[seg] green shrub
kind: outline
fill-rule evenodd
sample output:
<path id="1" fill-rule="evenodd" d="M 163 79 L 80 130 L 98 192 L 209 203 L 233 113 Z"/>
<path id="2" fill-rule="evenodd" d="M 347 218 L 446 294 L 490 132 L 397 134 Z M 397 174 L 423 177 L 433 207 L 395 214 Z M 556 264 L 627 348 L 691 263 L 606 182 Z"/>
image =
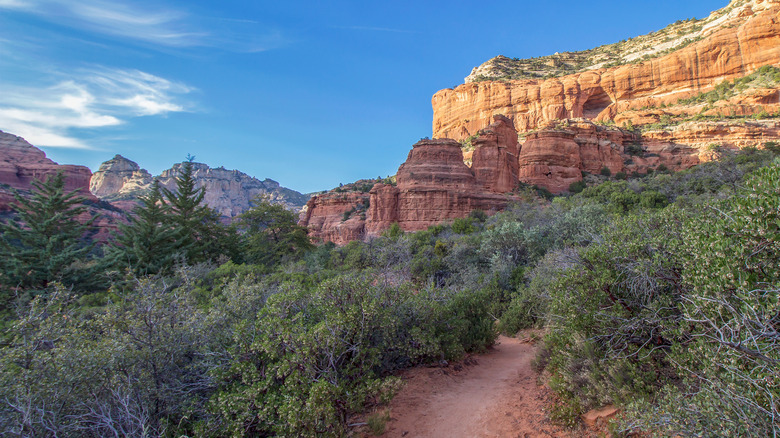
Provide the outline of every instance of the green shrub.
<path id="1" fill-rule="evenodd" d="M 465 235 L 474 233 L 477 229 L 475 225 L 475 220 L 470 217 L 465 218 L 456 218 L 453 222 L 451 226 L 453 232 L 457 234 L 463 234 Z"/>
<path id="2" fill-rule="evenodd" d="M 585 182 L 581 180 L 582 181 L 577 181 L 570 184 L 568 190 L 572 193 L 579 193 L 587 187 L 586 183 Z"/>
<path id="3" fill-rule="evenodd" d="M 607 176 L 607 177 L 611 176 L 611 170 L 607 167 L 605 166 L 601 168 L 600 173 L 603 176 Z"/>

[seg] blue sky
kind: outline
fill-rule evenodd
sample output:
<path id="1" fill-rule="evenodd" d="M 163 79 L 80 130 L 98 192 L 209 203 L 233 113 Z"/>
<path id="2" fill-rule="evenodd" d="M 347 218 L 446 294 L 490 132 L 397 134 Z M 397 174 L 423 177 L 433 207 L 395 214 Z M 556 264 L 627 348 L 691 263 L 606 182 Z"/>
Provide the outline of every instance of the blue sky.
<path id="1" fill-rule="evenodd" d="M 270 178 L 301 192 L 324 190 L 359 179 L 394 174 L 414 142 L 431 134 L 431 97 L 437 90 L 461 84 L 473 67 L 496 55 L 525 58 L 565 51 L 582 50 L 657 30 L 679 19 L 700 18 L 728 4 L 728 0 L 655 0 L 651 2 L 550 0 L 539 1 L 323 1 L 25 0 L 0 0 L 0 130 L 23 136 L 60 164 L 83 164 L 95 171 L 101 162 L 121 153 L 155 174 L 192 154 L 197 161 L 242 171 L 259 178 Z"/>

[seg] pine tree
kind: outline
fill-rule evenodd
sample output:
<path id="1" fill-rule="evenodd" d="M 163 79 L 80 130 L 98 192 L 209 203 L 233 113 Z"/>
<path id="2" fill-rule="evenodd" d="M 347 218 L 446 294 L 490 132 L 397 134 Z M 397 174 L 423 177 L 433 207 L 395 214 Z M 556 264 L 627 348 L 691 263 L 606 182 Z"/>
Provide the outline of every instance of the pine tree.
<path id="1" fill-rule="evenodd" d="M 148 194 L 139 198 L 142 204 L 133 210 L 134 215 L 130 220 L 130 224 L 120 226 L 120 233 L 111 244 L 108 256 L 112 261 L 112 265 L 124 268 L 128 268 L 136 275 L 150 275 L 169 272 L 175 263 L 176 259 L 185 249 L 181 238 L 177 236 L 177 231 L 173 228 L 172 219 L 169 210 L 162 197 L 159 181 L 155 180 Z"/>
<path id="2" fill-rule="evenodd" d="M 64 176 L 61 172 L 43 182 L 36 180 L 32 181 L 33 191 L 32 196 L 24 197 L 18 192 L 14 192 L 16 219 L 0 222 L 0 286 L 5 295 L 0 300 L 2 308 L 7 305 L 14 290 L 43 290 L 55 281 L 77 290 L 89 281 L 94 272 L 85 262 L 93 245 L 84 238 L 93 221 L 82 223 L 76 218 L 85 213 L 84 198 L 77 195 L 77 191 L 66 193 Z"/>

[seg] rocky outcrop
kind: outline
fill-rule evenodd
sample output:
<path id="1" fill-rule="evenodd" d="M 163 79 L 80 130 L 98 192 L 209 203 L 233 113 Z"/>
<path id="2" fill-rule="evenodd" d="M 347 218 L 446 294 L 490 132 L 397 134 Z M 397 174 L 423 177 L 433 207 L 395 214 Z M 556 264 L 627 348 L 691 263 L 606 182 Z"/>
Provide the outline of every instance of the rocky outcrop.
<path id="1" fill-rule="evenodd" d="M 378 236 L 395 222 L 405 231 L 420 231 L 433 225 L 464 217 L 477 208 L 490 214 L 503 209 L 516 198 L 509 193 L 517 187 L 517 135 L 508 119 L 499 117 L 475 142 L 474 165 L 470 168 L 464 164 L 460 143 L 450 139 L 422 140 L 415 144 L 396 174 L 397 185 L 376 183 L 366 197 L 364 193 L 330 193 L 313 197 L 302 214 L 300 224 L 309 227 L 312 237 L 338 244 Z"/>
<path id="2" fill-rule="evenodd" d="M 78 217 L 78 221 L 92 222 L 91 233 L 88 237 L 97 241 L 107 241 L 112 232 L 116 231 L 119 224 L 126 220 L 126 215 L 121 211 L 99 201 L 89 190 L 91 172 L 86 166 L 68 165 L 60 165 L 46 157 L 45 153 L 18 136 L 0 131 L 0 211 L 5 211 L 7 215 L 13 215 L 15 201 L 14 191 L 23 196 L 31 196 L 33 179 L 43 180 L 60 172 L 65 176 L 65 191 L 75 191 L 84 198 L 87 211 Z"/>
<path id="3" fill-rule="evenodd" d="M 369 200 L 369 194 L 360 192 L 341 193 L 335 192 L 327 193 L 313 196 L 301 211 L 299 224 L 309 228 L 311 237 L 316 241 L 331 242 L 342 245 L 355 240 L 363 240 L 365 236 L 365 214 L 358 211 L 364 212 Z"/>
<path id="4" fill-rule="evenodd" d="M 153 178 L 151 174 L 136 163 L 120 155 L 116 155 L 115 157 L 101 164 L 99 168 L 92 176 L 90 183 L 90 190 L 94 195 L 103 199 L 112 198 L 133 197 L 144 193 L 151 185 Z"/>
<path id="5" fill-rule="evenodd" d="M 405 163 L 400 166 L 397 175 L 397 222 L 404 231 L 416 231 L 425 229 L 432 225 L 466 216 L 472 211 L 477 209 L 492 213 L 504 208 L 514 198 L 500 194 L 494 190 L 503 188 L 496 185 L 498 172 L 483 173 L 489 180 L 481 180 L 463 162 L 463 156 L 459 142 L 449 139 L 421 140 L 415 144 Z M 382 195 L 387 196 L 387 188 L 383 193 L 380 188 L 372 192 L 371 206 L 377 205 L 377 208 L 370 208 L 368 216 L 369 232 L 377 232 L 372 222 L 387 222 L 383 218 L 386 214 L 375 217 L 374 213 L 381 213 Z M 498 150 L 497 135 L 494 131 L 485 131 L 485 142 L 476 142 L 492 150 Z M 490 154 L 480 154 L 478 145 L 474 156 L 489 156 Z M 501 149 L 508 149 L 507 145 L 502 145 Z"/>
<path id="6" fill-rule="evenodd" d="M 43 180 L 62 171 L 65 178 L 65 190 L 70 191 L 78 191 L 80 195 L 92 200 L 98 200 L 89 191 L 89 184 L 91 172 L 87 167 L 74 165 L 60 165 L 46 157 L 45 153 L 18 136 L 0 131 L 0 188 L 6 194 L 2 197 L 5 201 L 0 203 L 0 208 L 8 209 L 8 203 L 11 199 L 9 189 L 15 189 L 21 191 L 30 191 L 33 179 Z"/>
<path id="7" fill-rule="evenodd" d="M 433 137 L 466 138 L 491 123 L 493 115 L 506 114 L 520 131 L 537 129 L 556 119 L 583 118 L 594 120 L 614 119 L 621 113 L 646 107 L 674 104 L 679 100 L 709 90 L 722 81 L 746 75 L 765 65 L 777 65 L 780 61 L 780 0 L 736 0 L 727 8 L 714 14 L 717 18 L 709 20 L 702 31 L 702 39 L 663 56 L 637 63 L 610 68 L 601 68 L 561 77 L 544 80 L 518 80 L 473 82 L 440 91 L 433 96 L 432 103 L 434 112 Z M 768 101 L 774 99 L 771 95 L 758 97 Z"/>
<path id="8" fill-rule="evenodd" d="M 205 189 L 204 202 L 225 218 L 232 218 L 239 215 L 251 207 L 251 201 L 258 196 L 263 196 L 271 202 L 281 204 L 291 210 L 298 211 L 308 202 L 308 197 L 293 190 L 282 187 L 278 182 L 268 179 L 261 181 L 237 170 L 228 170 L 223 167 L 211 168 L 207 165 L 202 163 L 194 163 L 194 177 L 197 187 Z M 176 177 L 180 174 L 180 170 L 183 163 L 177 163 L 172 168 L 162 172 L 158 178 L 162 186 L 174 190 L 176 185 Z"/>
<path id="9" fill-rule="evenodd" d="M 556 194 L 567 191 L 570 184 L 582 180 L 582 173 L 600 174 L 605 168 L 609 170 L 608 174 L 615 175 L 621 172 L 627 175 L 648 173 L 662 165 L 673 171 L 683 170 L 712 159 L 714 145 L 733 150 L 751 147 L 760 148 L 768 141 L 780 141 L 780 122 L 771 120 L 700 122 L 690 122 L 666 129 L 639 133 L 596 124 L 585 118 L 560 121 L 528 135 L 519 152 L 519 180 L 524 183 L 540 186 Z"/>
<path id="10" fill-rule="evenodd" d="M 471 169 L 477 181 L 489 192 L 498 193 L 513 192 L 518 186 L 518 136 L 511 120 L 501 115 L 496 115 L 492 124 L 480 132 L 478 138 L 473 141 L 475 148 L 471 156 L 472 164 Z"/>
<path id="11" fill-rule="evenodd" d="M 197 187 L 205 189 L 204 202 L 219 213 L 223 217 L 229 219 L 239 215 L 251 207 L 251 201 L 258 196 L 264 196 L 272 202 L 281 204 L 290 210 L 298 211 L 304 206 L 309 197 L 293 190 L 282 187 L 278 182 L 268 179 L 261 181 L 237 170 L 228 170 L 224 168 L 212 168 L 202 163 L 194 163 L 194 177 Z M 137 202 L 137 197 L 147 192 L 154 178 L 136 163 L 117 154 L 113 159 L 104 162 L 93 176 L 90 185 L 92 192 L 99 197 L 125 210 L 130 210 Z M 180 174 L 182 163 L 177 163 L 170 169 L 163 171 L 157 178 L 163 187 L 174 190 L 176 185 L 176 179 Z"/>

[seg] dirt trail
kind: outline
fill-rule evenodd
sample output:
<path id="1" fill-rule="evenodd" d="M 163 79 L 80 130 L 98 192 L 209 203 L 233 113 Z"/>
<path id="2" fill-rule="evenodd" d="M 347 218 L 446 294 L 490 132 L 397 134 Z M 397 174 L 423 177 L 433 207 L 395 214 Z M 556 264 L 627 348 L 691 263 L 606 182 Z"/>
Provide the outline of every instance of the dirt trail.
<path id="1" fill-rule="evenodd" d="M 535 352 L 534 346 L 515 339 L 501 336 L 495 347 L 485 354 L 477 356 L 471 361 L 467 360 L 465 366 L 460 365 L 443 368 L 420 368 L 411 370 L 403 375 L 406 384 L 392 401 L 390 407 L 391 414 L 384 437 L 426 438 L 527 437 L 568 437 L 574 435 L 549 423 L 544 412 L 546 392 L 536 384 L 537 375 L 531 365 Z"/>

